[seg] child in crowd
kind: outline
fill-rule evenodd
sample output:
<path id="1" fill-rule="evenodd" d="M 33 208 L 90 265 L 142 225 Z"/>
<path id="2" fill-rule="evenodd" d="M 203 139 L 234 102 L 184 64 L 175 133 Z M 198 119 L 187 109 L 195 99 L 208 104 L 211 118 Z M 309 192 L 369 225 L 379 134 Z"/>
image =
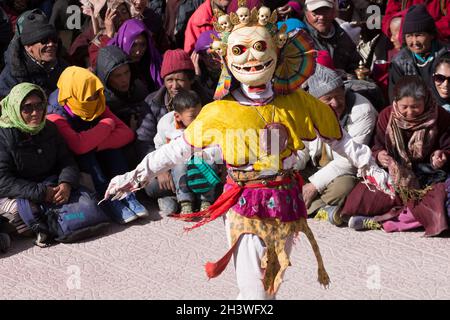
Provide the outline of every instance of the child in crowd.
<path id="1" fill-rule="evenodd" d="M 216 172 L 216 166 L 214 162 L 214 148 L 208 148 L 200 155 L 196 155 L 187 163 L 181 164 L 162 174 L 151 184 L 146 189 L 148 195 L 152 197 L 157 193 L 156 189 L 162 189 L 171 190 L 176 193 L 176 197 L 181 209 L 181 213 L 192 213 L 197 198 L 200 198 L 200 210 L 202 211 L 208 208 L 215 199 L 216 187 L 220 180 Z M 163 116 L 158 123 L 157 128 L 157 133 L 154 139 L 155 147 L 157 149 L 183 134 L 184 129 L 188 127 L 200 112 L 202 107 L 199 96 L 192 90 L 183 90 L 174 96 L 172 103 L 174 110 Z"/>

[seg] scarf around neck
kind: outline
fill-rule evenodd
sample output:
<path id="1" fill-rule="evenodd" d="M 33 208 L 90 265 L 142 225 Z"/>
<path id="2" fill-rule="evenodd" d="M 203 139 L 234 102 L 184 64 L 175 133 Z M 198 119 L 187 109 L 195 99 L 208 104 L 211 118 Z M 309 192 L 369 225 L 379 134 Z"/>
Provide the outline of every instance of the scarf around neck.
<path id="1" fill-rule="evenodd" d="M 386 144 L 389 150 L 399 157 L 395 160 L 400 160 L 404 166 L 412 168 L 412 162 L 421 161 L 430 153 L 437 135 L 437 120 L 438 110 L 437 106 L 432 98 L 429 95 L 425 100 L 425 108 L 428 108 L 419 116 L 412 120 L 407 119 L 399 112 L 398 108 L 394 104 L 391 116 L 389 120 L 386 132 Z M 404 140 L 406 131 L 413 132 L 408 142 Z"/>

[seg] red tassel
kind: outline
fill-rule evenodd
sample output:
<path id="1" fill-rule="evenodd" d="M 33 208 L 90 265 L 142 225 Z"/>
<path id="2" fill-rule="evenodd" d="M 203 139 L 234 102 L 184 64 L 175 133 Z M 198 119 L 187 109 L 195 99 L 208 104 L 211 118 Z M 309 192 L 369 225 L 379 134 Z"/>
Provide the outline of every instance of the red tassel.
<path id="1" fill-rule="evenodd" d="M 208 277 L 209 278 L 213 278 L 219 276 L 224 270 L 228 264 L 237 245 L 238 241 L 235 242 L 235 243 L 221 259 L 214 263 L 212 262 L 207 262 L 205 266 L 205 270 Z"/>
<path id="2" fill-rule="evenodd" d="M 235 185 L 225 192 L 207 209 L 200 213 L 205 217 L 199 222 L 193 226 L 184 228 L 186 231 L 190 231 L 216 219 L 226 213 L 237 201 L 243 190 L 243 188 L 237 185 Z"/>
<path id="3" fill-rule="evenodd" d="M 299 172 L 295 172 L 294 175 L 294 176 L 298 183 L 300 191 L 301 193 L 304 184 L 304 180 L 303 179 Z"/>

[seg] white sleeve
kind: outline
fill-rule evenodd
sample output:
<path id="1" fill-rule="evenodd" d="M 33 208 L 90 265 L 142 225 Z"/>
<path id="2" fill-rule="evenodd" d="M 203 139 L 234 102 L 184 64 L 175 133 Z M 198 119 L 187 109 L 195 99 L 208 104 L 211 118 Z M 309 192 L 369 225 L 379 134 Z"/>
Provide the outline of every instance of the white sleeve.
<path id="1" fill-rule="evenodd" d="M 167 133 L 170 129 L 171 121 L 170 123 L 171 117 L 171 113 L 167 113 L 158 121 L 157 126 L 157 132 L 153 140 L 154 140 L 155 149 L 159 149 L 162 145 L 166 144 L 167 138 Z"/>
<path id="2" fill-rule="evenodd" d="M 162 146 L 158 149 L 145 156 L 135 169 L 122 175 L 118 175 L 111 180 L 105 195 L 105 199 L 106 199 L 114 195 L 113 199 L 120 199 L 126 196 L 129 192 L 133 192 L 145 186 L 149 181 L 160 173 L 168 170 L 181 163 L 185 163 L 191 156 L 194 150 L 185 140 L 183 136 L 181 136 Z"/>
<path id="3" fill-rule="evenodd" d="M 308 142 L 304 142 L 305 148 L 301 150 L 297 150 L 297 161 L 295 167 L 298 170 L 304 170 L 306 167 L 308 162 L 311 158 L 310 155 L 309 144 Z"/>
<path id="4" fill-rule="evenodd" d="M 339 140 L 323 139 L 332 149 L 334 151 L 343 157 L 347 158 L 354 167 L 358 168 L 362 168 L 368 165 L 372 156 L 372 152 L 368 146 L 363 144 L 360 144 L 352 140 L 351 136 L 348 134 L 346 130 L 342 129 L 342 138 Z"/>
<path id="5" fill-rule="evenodd" d="M 369 101 L 357 94 L 357 98 L 351 114 L 351 124 L 348 125 L 348 133 L 353 141 L 357 143 L 366 145 L 369 143 L 377 118 L 377 112 L 372 106 Z M 355 175 L 357 171 L 355 167 L 350 162 L 346 157 L 336 156 L 334 160 L 328 163 L 326 166 L 319 170 L 312 176 L 309 179 L 319 192 L 323 191 L 329 183 L 330 183 L 336 178 L 343 175 Z"/>
<path id="6" fill-rule="evenodd" d="M 330 162 L 324 167 L 319 170 L 313 175 L 309 177 L 309 181 L 315 186 L 319 193 L 320 193 L 336 178 L 343 175 L 356 175 L 356 168 L 351 165 L 349 161 L 345 158 L 340 157 L 335 159 Z"/>
<path id="7" fill-rule="evenodd" d="M 177 164 L 184 163 L 189 160 L 193 152 L 193 148 L 184 140 L 183 136 L 179 136 L 179 137 L 171 141 L 167 144 L 162 145 L 160 148 L 148 154 L 139 164 L 134 171 L 138 181 L 144 184 L 152 178 L 158 175 L 159 173 L 164 172 L 176 166 Z"/>
<path id="8" fill-rule="evenodd" d="M 164 143 L 165 140 L 160 131 L 158 130 L 154 138 L 154 141 L 155 149 L 159 149 Z"/>

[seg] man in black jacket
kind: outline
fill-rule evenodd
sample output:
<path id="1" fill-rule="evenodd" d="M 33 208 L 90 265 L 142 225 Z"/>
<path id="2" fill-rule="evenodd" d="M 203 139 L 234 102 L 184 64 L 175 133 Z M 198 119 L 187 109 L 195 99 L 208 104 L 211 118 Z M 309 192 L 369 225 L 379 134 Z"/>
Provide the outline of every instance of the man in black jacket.
<path id="1" fill-rule="evenodd" d="M 314 44 L 316 50 L 325 50 L 329 52 L 333 60 L 334 65 L 336 69 L 340 69 L 350 74 L 354 74 L 361 58 L 356 48 L 356 46 L 347 34 L 338 24 L 335 20 L 336 14 L 336 0 L 305 0 L 305 16 L 304 21 L 313 40 Z"/>
<path id="2" fill-rule="evenodd" d="M 164 56 L 161 69 L 161 75 L 164 80 L 164 86 L 157 91 L 149 94 L 145 100 L 149 108 L 149 112 L 145 117 L 141 125 L 137 131 L 137 141 L 140 160 L 151 151 L 155 150 L 154 142 L 153 140 L 157 131 L 157 124 L 163 115 L 173 110 L 171 106 L 171 101 L 174 96 L 180 90 L 194 90 L 199 96 L 203 105 L 209 103 L 212 99 L 202 87 L 196 79 L 194 66 L 188 54 L 181 49 L 167 51 Z"/>
<path id="3" fill-rule="evenodd" d="M 40 86 L 49 94 L 56 89 L 56 84 L 60 75 L 67 65 L 65 62 L 58 58 L 58 39 L 55 28 L 49 23 L 45 15 L 36 12 L 28 15 L 23 22 L 23 29 L 20 35 L 13 38 L 5 54 L 5 67 L 0 75 L 0 97 L 5 97 L 15 85 L 24 82 L 28 82 L 36 84 Z"/>

